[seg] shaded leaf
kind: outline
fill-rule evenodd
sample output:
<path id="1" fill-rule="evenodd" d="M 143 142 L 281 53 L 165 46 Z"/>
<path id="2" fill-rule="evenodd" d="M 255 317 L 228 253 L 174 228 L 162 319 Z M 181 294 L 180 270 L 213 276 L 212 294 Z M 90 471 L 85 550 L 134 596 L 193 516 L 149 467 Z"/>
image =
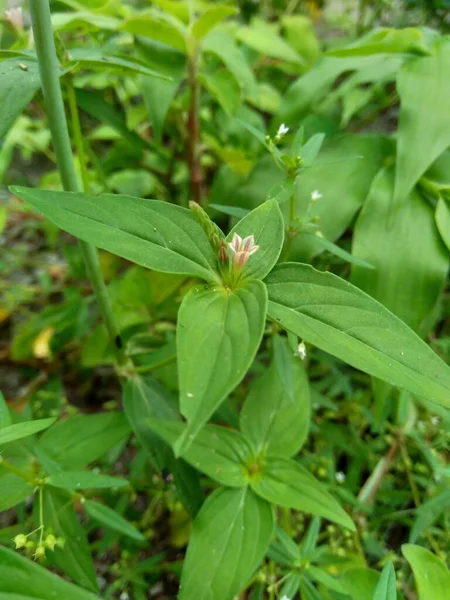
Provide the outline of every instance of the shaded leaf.
<path id="1" fill-rule="evenodd" d="M 145 539 L 141 532 L 114 510 L 103 504 L 90 500 L 85 500 L 83 506 L 90 517 L 106 526 L 138 541 L 144 541 Z"/>

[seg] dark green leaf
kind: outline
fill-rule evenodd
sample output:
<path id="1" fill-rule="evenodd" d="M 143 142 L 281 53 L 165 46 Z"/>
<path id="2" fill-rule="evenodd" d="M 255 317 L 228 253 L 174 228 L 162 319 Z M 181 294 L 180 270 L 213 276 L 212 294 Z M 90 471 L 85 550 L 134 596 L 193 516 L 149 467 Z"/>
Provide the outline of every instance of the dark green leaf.
<path id="1" fill-rule="evenodd" d="M 207 600 L 211 599 L 232 600 L 242 589 L 262 559 L 269 544 L 273 529 L 273 511 L 270 505 L 257 497 L 249 488 L 229 489 L 222 488 L 210 495 L 195 519 L 183 569 L 180 587 L 179 600 Z"/>
<path id="2" fill-rule="evenodd" d="M 107 194 L 92 196 L 80 193 L 58 192 L 15 187 L 12 191 L 62 229 L 81 239 L 148 268 L 170 273 L 188 274 L 212 281 L 217 278 L 215 271 L 216 258 L 206 236 L 191 211 L 169 203 L 126 196 Z"/>
<path id="3" fill-rule="evenodd" d="M 450 370 L 432 349 L 401 321 L 375 300 L 357 288 L 332 274 L 319 272 L 307 265 L 285 263 L 273 270 L 266 281 L 269 293 L 269 316 L 274 320 L 303 339 L 340 358 L 353 366 L 379 378 L 424 397 L 446 407 L 450 406 L 449 394 L 450 386 Z"/>
<path id="4" fill-rule="evenodd" d="M 409 542 L 415 543 L 422 532 L 428 528 L 439 519 L 440 516 L 447 510 L 450 505 L 450 488 L 444 489 L 441 492 L 437 493 L 434 497 L 424 502 L 415 512 L 415 521 L 410 531 Z"/>
<path id="5" fill-rule="evenodd" d="M 63 600 L 98 600 L 97 596 L 64 580 L 47 569 L 40 566 L 34 562 L 23 557 L 17 552 L 0 546 L 0 591 L 13 595 L 5 596 L 5 600 L 21 600 L 21 596 L 28 599 L 51 600 L 59 599 Z"/>
<path id="6" fill-rule="evenodd" d="M 141 532 L 132 525 L 118 513 L 114 510 L 103 504 L 89 500 L 85 500 L 83 506 L 90 517 L 108 527 L 134 539 L 140 541 L 144 541 L 145 539 Z"/>
<path id="7" fill-rule="evenodd" d="M 250 483 L 253 491 L 271 503 L 299 510 L 322 517 L 340 524 L 352 530 L 356 529 L 352 520 L 333 497 L 328 493 L 324 485 L 318 482 L 309 472 L 296 462 L 287 458 L 273 456 L 269 456 L 260 473 L 255 474 Z"/>
<path id="8" fill-rule="evenodd" d="M 7 427 L 11 425 L 12 422 L 8 406 L 2 392 L 0 390 L 0 430 Z"/>
<path id="9" fill-rule="evenodd" d="M 88 471 L 66 471 L 50 475 L 47 479 L 47 483 L 52 486 L 72 491 L 83 489 L 118 488 L 129 485 L 128 481 L 115 477 L 110 476 Z"/>
<path id="10" fill-rule="evenodd" d="M 4 511 L 15 506 L 26 499 L 33 494 L 34 486 L 28 481 L 12 473 L 10 473 L 2 469 L 0 461 L 0 512 Z"/>
<path id="11" fill-rule="evenodd" d="M 196 434 L 225 398 L 243 378 L 253 360 L 261 341 L 265 325 L 267 305 L 267 295 L 265 285 L 257 280 L 247 280 L 233 291 L 212 284 L 195 286 L 184 299 L 178 314 L 177 341 L 181 412 L 188 419 L 188 428 L 175 446 L 177 454 L 185 451 Z"/>
<path id="12" fill-rule="evenodd" d="M 302 232 L 300 236 L 312 241 L 314 246 L 320 247 L 334 255 L 351 264 L 356 265 L 364 269 L 373 269 L 375 268 L 373 264 L 365 260 L 363 260 L 351 254 L 336 244 L 328 240 L 321 235 L 314 234 L 309 232 Z"/>

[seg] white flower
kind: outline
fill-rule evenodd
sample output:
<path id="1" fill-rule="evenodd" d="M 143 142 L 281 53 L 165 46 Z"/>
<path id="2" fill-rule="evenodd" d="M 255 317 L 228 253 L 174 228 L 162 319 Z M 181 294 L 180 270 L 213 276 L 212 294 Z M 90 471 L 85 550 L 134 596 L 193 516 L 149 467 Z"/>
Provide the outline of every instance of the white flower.
<path id="1" fill-rule="evenodd" d="M 275 138 L 278 142 L 289 130 L 289 126 L 288 128 L 283 122 L 279 127 L 276 134 Z"/>
<path id="2" fill-rule="evenodd" d="M 121 593 L 119 598 L 121 599 L 119 600 L 129 600 L 129 596 L 127 592 L 125 591 Z"/>
<path id="3" fill-rule="evenodd" d="M 23 14 L 22 7 L 16 7 L 5 11 L 5 16 L 6 20 L 10 22 L 17 30 L 22 31 L 23 29 Z"/>
<path id="4" fill-rule="evenodd" d="M 322 198 L 322 194 L 317 190 L 314 190 L 311 194 L 311 199 L 314 203 Z"/>
<path id="5" fill-rule="evenodd" d="M 335 477 L 338 483 L 342 483 L 345 481 L 346 477 L 344 472 L 340 471 L 335 474 Z"/>
<path id="6" fill-rule="evenodd" d="M 434 426 L 438 426 L 440 422 L 440 421 L 439 417 L 435 416 L 433 416 L 432 418 L 431 416 L 431 421 Z"/>
<path id="7" fill-rule="evenodd" d="M 307 355 L 305 343 L 303 341 L 298 345 L 297 352 L 299 357 L 303 360 L 306 358 L 306 353 Z"/>
<path id="8" fill-rule="evenodd" d="M 286 595 L 282 595 L 284 596 L 280 599 L 283 600 L 292 600 Z"/>
<path id="9" fill-rule="evenodd" d="M 232 265 L 237 270 L 241 270 L 245 266 L 249 259 L 259 248 L 259 246 L 255 244 L 254 236 L 252 235 L 242 238 L 236 233 L 234 233 L 232 240 L 233 241 L 227 245 L 231 248 L 232 254 Z"/>

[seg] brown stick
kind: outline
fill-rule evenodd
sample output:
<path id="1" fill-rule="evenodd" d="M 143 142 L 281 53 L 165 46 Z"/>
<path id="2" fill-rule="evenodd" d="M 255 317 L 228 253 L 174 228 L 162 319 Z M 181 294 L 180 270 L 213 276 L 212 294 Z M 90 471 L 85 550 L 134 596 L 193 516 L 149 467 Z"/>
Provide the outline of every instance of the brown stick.
<path id="1" fill-rule="evenodd" d="M 192 196 L 194 201 L 200 204 L 202 202 L 203 190 L 203 175 L 200 162 L 200 138 L 199 115 L 199 106 L 200 88 L 198 80 L 198 53 L 196 50 L 190 57 L 188 63 L 189 86 L 191 92 L 190 105 L 187 123 L 187 131 L 188 135 L 187 146 L 188 162 L 190 174 Z"/>

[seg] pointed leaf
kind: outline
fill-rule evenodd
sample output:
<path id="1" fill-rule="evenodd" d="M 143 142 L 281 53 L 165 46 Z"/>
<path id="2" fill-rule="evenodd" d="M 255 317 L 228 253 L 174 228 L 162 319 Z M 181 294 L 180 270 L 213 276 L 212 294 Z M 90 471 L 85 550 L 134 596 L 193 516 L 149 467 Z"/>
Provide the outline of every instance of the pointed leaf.
<path id="1" fill-rule="evenodd" d="M 284 263 L 273 270 L 266 281 L 269 294 L 269 316 L 290 331 L 309 342 L 347 362 L 355 367 L 443 406 L 450 407 L 450 369 L 420 338 L 401 321 L 375 300 L 349 283 L 330 273 L 320 272 L 307 265 Z"/>
<path id="2" fill-rule="evenodd" d="M 12 192 L 32 206 L 60 228 L 83 240 L 148 268 L 163 272 L 188 274 L 210 280 L 217 279 L 214 272 L 216 259 L 205 234 L 189 210 L 161 201 L 141 199 L 128 196 L 105 194 L 96 197 L 80 193 L 60 192 L 14 187 Z"/>
<path id="3" fill-rule="evenodd" d="M 350 529 L 356 530 L 351 519 L 339 504 L 327 491 L 324 485 L 318 482 L 310 473 L 294 460 L 276 456 L 269 456 L 261 472 L 256 474 L 251 481 L 251 487 L 257 494 L 271 503 L 299 510 L 322 517 L 340 524 Z"/>
<path id="4" fill-rule="evenodd" d="M 226 18 L 237 13 L 237 9 L 231 6 L 217 5 L 206 10 L 193 24 L 191 30 L 192 35 L 199 41 L 203 38 L 222 21 Z"/>
<path id="5" fill-rule="evenodd" d="M 4 511 L 17 505 L 32 495 L 34 491 L 34 486 L 28 481 L 19 476 L 2 469 L 0 461 L 0 512 Z"/>
<path id="6" fill-rule="evenodd" d="M 307 437 L 310 421 L 310 396 L 308 380 L 301 359 L 289 351 L 284 371 L 290 375 L 293 399 L 282 380 L 274 360 L 266 372 L 252 384 L 250 391 L 244 403 L 240 416 L 241 429 L 243 433 L 259 452 L 265 449 L 271 453 L 287 456 L 291 456 L 299 451 Z"/>
<path id="7" fill-rule="evenodd" d="M 242 487 L 248 483 L 248 477 L 246 465 L 252 457 L 252 451 L 246 440 L 239 432 L 223 427 L 207 423 L 196 436 L 183 456 L 187 462 L 213 479 L 224 485 L 232 487 Z M 169 444 L 173 444 L 182 434 L 186 427 L 185 423 L 173 421 L 156 421 L 150 424 L 154 431 Z"/>
<path id="8" fill-rule="evenodd" d="M 2 392 L 0 390 L 0 430 L 11 425 L 12 421 L 11 420 L 11 416 L 5 399 Z"/>
<path id="9" fill-rule="evenodd" d="M 176 452 L 180 453 L 186 450 L 189 443 L 225 398 L 242 379 L 250 366 L 258 349 L 264 331 L 267 306 L 267 295 L 265 285 L 257 280 L 247 280 L 236 289 L 231 291 L 215 285 L 195 285 L 184 299 L 178 313 L 177 340 L 181 412 L 187 418 L 189 426 L 176 445 Z"/>
<path id="10" fill-rule="evenodd" d="M 249 260 L 243 271 L 243 275 L 247 278 L 251 278 L 262 279 L 269 273 L 278 260 L 284 241 L 284 221 L 278 203 L 274 200 L 270 200 L 265 202 L 242 218 L 231 231 L 227 236 L 227 242 L 231 242 L 235 232 L 243 238 L 252 235 L 255 237 L 255 243 L 260 247 L 257 251 Z"/>
<path id="11" fill-rule="evenodd" d="M 390 560 L 384 567 L 379 580 L 373 596 L 373 600 L 396 600 L 397 598 L 396 582 L 395 571 L 393 565 Z"/>
<path id="12" fill-rule="evenodd" d="M 3 427 L 0 431 L 0 445 L 6 444 L 29 436 L 48 428 L 57 420 L 54 418 L 48 418 L 27 422 L 19 423 Z"/>
<path id="13" fill-rule="evenodd" d="M 433 55 L 414 59 L 405 63 L 397 76 L 397 88 L 401 102 L 399 125 L 397 136 L 397 157 L 395 187 L 393 201 L 394 207 L 397 208 L 406 201 L 406 197 L 423 174 L 450 144 L 450 124 L 448 118 L 448 99 L 450 95 L 450 42 L 443 40 L 438 45 Z"/>
<path id="14" fill-rule="evenodd" d="M 139 541 L 144 541 L 145 539 L 141 532 L 114 510 L 103 504 L 90 500 L 85 500 L 83 506 L 90 517 L 108 527 L 132 538 Z"/>
<path id="15" fill-rule="evenodd" d="M 448 600 L 448 594 L 450 587 L 450 572 L 442 560 L 424 548 L 411 544 L 406 544 L 402 546 L 402 552 L 412 568 L 420 600 Z"/>
<path id="16" fill-rule="evenodd" d="M 376 28 L 360 38 L 357 42 L 345 47 L 332 50 L 327 52 L 326 55 L 339 57 L 358 56 L 367 56 L 372 54 L 387 53 L 412 53 L 422 55 L 431 54 L 426 44 L 424 34 L 419 28 L 407 27 L 399 30 L 391 28 Z"/>
<path id="17" fill-rule="evenodd" d="M 67 471 L 53 474 L 47 478 L 47 483 L 53 487 L 57 487 L 71 491 L 83 489 L 117 488 L 129 485 L 129 482 L 120 478 L 87 471 Z"/>
<path id="18" fill-rule="evenodd" d="M 273 511 L 270 505 L 253 494 L 249 488 L 233 489 L 221 488 L 210 495 L 195 519 L 183 569 L 178 600 L 208 600 L 212 599 L 231 600 L 240 592 L 261 561 L 269 544 L 273 529 Z"/>
<path id="19" fill-rule="evenodd" d="M 132 16 L 125 20 L 120 27 L 120 29 L 139 36 L 149 37 L 151 39 L 168 45 L 182 52 L 186 51 L 185 37 L 186 30 L 182 22 L 168 14 L 161 12 L 155 10 Z"/>

